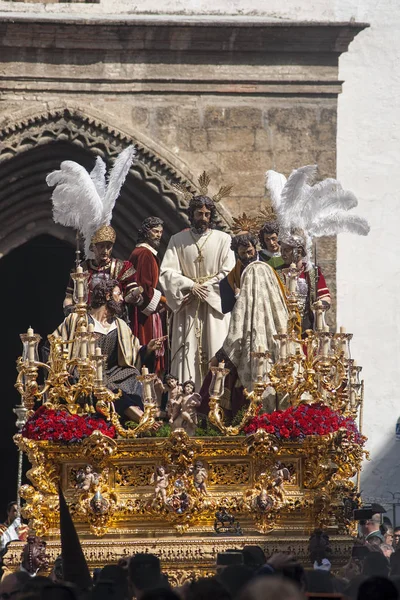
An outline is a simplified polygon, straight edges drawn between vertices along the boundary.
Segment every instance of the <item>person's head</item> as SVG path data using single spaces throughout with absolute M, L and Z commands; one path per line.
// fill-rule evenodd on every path
M 278 576 L 261 576 L 252 580 L 246 585 L 238 596 L 238 600 L 303 600 L 303 594 L 291 581 L 287 581 Z
M 244 564 L 249 567 L 253 569 L 258 569 L 266 563 L 266 557 L 261 547 L 256 545 L 249 545 L 243 547 L 242 553 L 243 553 Z
M 306 571 L 306 588 L 307 592 L 312 593 L 323 593 L 330 594 L 335 592 L 334 579 L 328 571 L 316 570 L 312 570 Z
M 0 596 L 1 600 L 5 600 L 12 599 L 23 590 L 24 585 L 28 582 L 31 578 L 28 573 L 19 571 L 6 575 L 0 582 Z
M 389 561 L 384 555 L 379 552 L 372 552 L 366 556 L 363 563 L 362 571 L 363 575 L 370 577 L 380 576 L 387 577 L 389 573 Z
M 165 587 L 159 587 L 145 592 L 140 600 L 180 600 L 180 596 L 168 587 L 164 586 Z
M 7 515 L 6 520 L 7 524 L 12 524 L 15 519 L 16 518 L 18 513 L 17 503 L 14 499 L 13 501 L 9 502 L 7 506 L 7 510 L 6 513 Z
M 279 232 L 279 225 L 277 221 L 269 221 L 264 224 L 259 233 L 259 240 L 262 248 L 273 254 L 279 252 L 280 248 L 279 239 L 278 240 Z
M 218 581 L 224 585 L 231 595 L 233 599 L 254 576 L 254 570 L 247 566 L 243 565 L 231 565 L 222 570 L 217 576 Z
M 195 390 L 195 385 L 193 381 L 192 380 L 188 380 L 184 382 L 182 387 L 184 395 L 185 394 L 193 394 Z
M 380 547 L 380 550 L 384 556 L 388 559 L 390 559 L 390 556 L 393 554 L 394 550 L 392 545 L 390 544 L 383 543 Z
M 396 549 L 394 553 L 391 555 L 389 560 L 390 562 L 390 572 L 391 576 L 400 576 L 400 549 Z
M 244 561 L 243 554 L 241 550 L 232 549 L 224 552 L 218 553 L 216 559 L 216 570 L 217 576 L 225 569 L 229 566 L 236 566 L 243 565 Z M 221 508 L 219 512 L 226 512 L 226 508 Z
M 147 218 L 143 221 L 139 230 L 138 231 L 138 243 L 145 242 L 157 250 L 159 248 L 161 240 L 163 233 L 163 228 L 164 222 L 160 218 L 153 216 Z
M 166 374 L 164 380 L 166 384 L 170 389 L 174 389 L 177 387 L 179 379 L 174 375 L 172 374 Z
M 223 584 L 215 577 L 211 577 L 207 578 L 201 578 L 191 583 L 187 589 L 186 600 L 230 600 L 231 596 L 229 592 Z
M 391 546 L 393 545 L 394 536 L 393 527 L 387 524 L 388 523 L 383 523 L 380 527 L 380 532 L 382 533 L 383 537 L 383 543 L 388 545 Z
M 287 266 L 293 263 L 298 267 L 302 265 L 301 264 L 306 254 L 305 241 L 302 236 L 295 234 L 294 235 L 286 236 L 281 240 L 281 255 L 284 262 Z
M 91 299 L 91 308 L 96 309 L 105 306 L 107 307 L 107 311 L 113 316 L 118 316 L 122 314 L 123 310 L 123 298 L 121 289 L 117 280 L 105 279 L 100 281 L 93 287 Z
M 252 234 L 248 233 L 244 233 L 236 236 L 232 239 L 231 248 L 235 253 L 243 265 L 246 266 L 257 259 L 257 240 Z
M 113 598 L 116 600 L 128 600 L 129 596 L 127 570 L 118 565 L 106 565 L 99 573 L 96 580 L 96 584 L 92 591 L 92 600 L 112 600 Z
M 362 527 L 363 533 L 366 536 L 374 532 L 379 532 L 381 521 L 381 515 L 378 513 L 374 514 L 373 514 L 371 518 L 366 520 Z
M 398 600 L 399 597 L 397 589 L 393 582 L 383 576 L 375 576 L 369 578 L 361 583 L 358 590 L 357 600 Z
M 203 233 L 213 226 L 216 216 L 216 209 L 214 201 L 207 196 L 194 196 L 190 201 L 188 209 L 188 217 L 192 227 L 197 233 Z
M 116 231 L 109 225 L 101 227 L 96 231 L 91 240 L 90 249 L 94 254 L 96 264 L 100 266 L 106 265 L 110 262 L 112 251 L 116 238 Z
M 159 558 L 152 554 L 148 553 L 138 553 L 130 559 L 128 567 L 128 577 L 133 593 L 136 598 L 141 597 L 145 591 L 161 587 L 165 587 L 165 582 L 161 572 L 161 566 Z M 162 467 L 158 467 L 158 469 L 162 469 Z
M 395 527 L 393 531 L 393 547 L 396 549 L 398 547 L 400 540 L 400 527 Z

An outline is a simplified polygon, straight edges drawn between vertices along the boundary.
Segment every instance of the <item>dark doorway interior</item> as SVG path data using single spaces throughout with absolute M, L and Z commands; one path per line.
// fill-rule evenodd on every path
M 7 502 L 15 498 L 17 482 L 17 450 L 12 438 L 16 431 L 15 422 L 16 418 L 12 410 L 19 401 L 19 395 L 14 388 L 16 375 L 15 364 L 16 359 L 21 353 L 21 344 L 19 334 L 25 331 L 30 326 L 45 339 L 64 318 L 62 305 L 69 272 L 74 262 L 74 248 L 65 242 L 48 235 L 41 235 L 21 246 L 0 260 L 0 277 L 2 293 L 0 299 L 0 314 L 2 318 L 2 341 L 0 348 L 1 392 L 0 445 L 0 511 L 2 520 Z M 24 465 L 25 470 L 29 465 Z

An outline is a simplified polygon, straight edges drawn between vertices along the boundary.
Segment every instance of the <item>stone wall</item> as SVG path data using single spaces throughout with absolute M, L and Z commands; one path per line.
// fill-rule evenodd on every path
M 338 58 L 362 26 L 355 24 L 293 24 L 284 26 L 249 18 L 232 22 L 216 18 L 212 24 L 203 20 L 137 18 L 123 21 L 111 20 L 86 21 L 77 19 L 66 22 L 58 18 L 9 18 L 4 15 L 0 22 L 0 121 L 3 148 L 7 145 L 8 130 L 18 120 L 22 105 L 31 116 L 36 112 L 42 116 L 49 106 L 62 102 L 65 107 L 75 106 L 83 112 L 94 111 L 111 127 L 116 128 L 135 141 L 144 141 L 155 156 L 193 183 L 204 169 L 210 173 L 215 191 L 222 184 L 232 183 L 235 189 L 224 204 L 231 216 L 245 211 L 255 215 L 265 203 L 264 174 L 269 167 L 289 175 L 292 168 L 312 163 L 318 163 L 321 177 L 334 176 L 336 168 L 336 121 L 337 99 L 341 86 L 337 79 Z M 332 240 L 319 245 L 318 257 L 334 294 L 336 247 Z M 34 193 L 26 202 L 35 203 Z M 155 208 L 148 206 L 149 215 Z

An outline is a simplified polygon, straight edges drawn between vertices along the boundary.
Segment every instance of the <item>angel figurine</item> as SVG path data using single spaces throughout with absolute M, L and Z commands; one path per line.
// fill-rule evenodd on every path
M 193 474 L 193 483 L 196 490 L 204 495 L 207 495 L 206 481 L 208 477 L 208 473 L 206 468 L 201 460 L 196 460 L 194 464 L 192 472 Z
M 155 493 L 153 502 L 160 498 L 163 504 L 167 504 L 167 489 L 170 475 L 168 474 L 163 466 L 157 466 L 151 478 L 150 483 L 155 485 L 154 491 Z
M 99 481 L 99 474 L 93 471 L 93 467 L 88 464 L 83 468 L 85 469 L 80 469 L 76 475 L 77 487 L 84 491 L 89 491 L 93 487 L 97 485 Z
M 176 413 L 175 407 L 176 403 L 180 404 L 180 399 L 178 402 L 178 398 L 182 392 L 182 387 L 179 383 L 178 378 L 171 374 L 167 374 L 165 377 L 165 382 L 163 390 L 164 392 L 168 393 L 168 399 L 166 405 L 166 414 L 170 423 L 174 422 L 171 420 Z
M 183 428 L 189 436 L 194 436 L 198 421 L 197 418 L 197 409 L 201 403 L 201 398 L 199 394 L 195 392 L 195 386 L 193 381 L 189 380 L 182 384 L 183 391 L 176 400 L 171 413 L 170 421 L 172 432 L 179 428 Z

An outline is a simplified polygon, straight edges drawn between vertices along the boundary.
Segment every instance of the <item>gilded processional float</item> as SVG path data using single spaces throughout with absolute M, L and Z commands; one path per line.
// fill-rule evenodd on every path
M 59 486 L 65 496 L 90 567 L 102 566 L 138 552 L 152 552 L 159 555 L 172 582 L 181 583 L 192 576 L 213 572 L 217 552 L 249 544 L 261 545 L 269 554 L 278 551 L 294 551 L 300 560 L 306 560 L 309 536 L 318 526 L 329 533 L 333 550 L 332 563 L 337 566 L 349 555 L 354 527 L 348 500 L 356 496 L 357 484 L 353 480 L 359 473 L 365 452 L 362 432 L 363 382 L 349 348 L 352 335 L 343 328 L 333 333 L 325 323 L 325 306 L 319 301 L 314 304 L 315 327 L 304 332 L 299 329 L 298 269 L 293 263 L 286 271 L 287 327 L 274 336 L 279 349 L 275 362 L 263 346 L 251 352 L 255 376 L 250 389 L 244 390 L 245 406 L 230 424 L 220 403 L 228 370 L 223 362 L 211 367 L 209 411 L 202 425 L 190 435 L 183 429 L 154 428 L 159 408 L 155 386 L 156 376 L 144 366 L 138 379 L 142 382 L 144 411 L 138 423 L 123 426 L 114 406 L 119 394 L 105 386 L 105 360 L 88 319 L 88 274 L 78 265 L 73 275 L 77 325 L 72 341 L 49 336 L 50 353 L 47 362 L 39 361 L 39 335 L 30 328 L 21 336 L 23 352 L 17 363 L 17 387 L 22 399 L 17 409 L 19 433 L 13 438 L 21 453 L 25 452 L 32 466 L 26 475 L 30 483 L 19 487 L 23 501 L 22 516 L 29 521 L 30 530 L 47 541 L 47 550 L 53 562 L 60 552 Z M 266 412 L 262 404 L 267 390 L 284 399 L 288 408 Z M 5 559 L 10 569 L 18 563 L 21 547 L 13 543 Z M 72 342 L 78 350 L 71 359 L 67 346 Z

